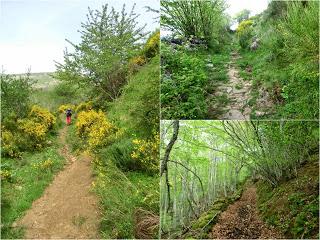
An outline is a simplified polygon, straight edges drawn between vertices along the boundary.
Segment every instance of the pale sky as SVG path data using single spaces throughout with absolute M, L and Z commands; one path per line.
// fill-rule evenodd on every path
M 226 1 L 229 6 L 229 8 L 225 11 L 232 17 L 233 17 L 239 12 L 244 9 L 246 9 L 250 10 L 251 13 L 250 16 L 253 16 L 262 12 L 266 9 L 270 0 L 226 0 Z M 231 29 L 235 29 L 237 25 L 238 24 L 234 24 L 231 28 Z
M 239 12 L 244 9 L 248 9 L 251 13 L 250 16 L 253 16 L 262 12 L 267 8 L 268 4 L 271 0 L 226 0 L 228 7 L 226 10 L 226 13 L 233 17 Z M 161 36 L 171 35 L 171 31 L 161 29 Z M 231 29 L 236 29 L 237 25 L 237 23 L 236 23 L 231 26 Z
M 270 0 L 226 0 L 226 1 L 229 6 L 228 10 L 227 8 L 227 13 L 233 17 L 234 15 L 244 9 L 247 9 L 251 11 L 251 16 L 255 15 L 259 13 L 260 13 L 266 9 Z
M 159 9 L 159 0 L 0 0 L 0 72 L 3 67 L 6 73 L 25 73 L 30 66 L 32 72 L 50 72 L 55 71 L 54 61 L 63 62 L 63 50 L 67 47 L 71 50 L 71 46 L 65 41 L 66 38 L 75 43 L 79 42 L 80 34 L 76 31 L 80 29 L 81 23 L 86 21 L 86 17 L 88 6 L 92 9 L 100 9 L 103 4 L 107 3 L 112 6 L 117 10 L 121 10 L 123 3 L 126 3 L 127 11 L 130 11 L 135 1 L 136 5 L 135 12 L 140 14 L 138 21 L 142 25 L 147 24 L 145 31 L 152 31 L 159 27 L 159 23 L 154 20 L 156 13 L 150 12 L 146 12 L 145 6 L 149 6 L 155 9 Z

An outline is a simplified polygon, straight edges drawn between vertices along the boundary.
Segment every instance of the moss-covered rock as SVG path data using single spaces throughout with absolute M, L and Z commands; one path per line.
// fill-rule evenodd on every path
M 207 212 L 206 212 L 199 217 L 192 225 L 192 229 L 197 229 L 201 228 L 201 229 L 209 227 L 215 222 L 221 212 L 221 210 L 218 210 L 212 209 Z
M 217 223 L 219 217 L 222 212 L 226 210 L 228 206 L 241 197 L 243 189 L 243 185 L 241 188 L 234 193 L 228 197 L 224 197 L 218 198 L 214 201 L 208 210 L 200 215 L 197 219 L 192 222 L 189 229 L 187 230 L 185 234 L 181 234 L 179 238 L 188 239 L 206 239 L 210 238 L 209 234 L 211 230 L 215 223 Z

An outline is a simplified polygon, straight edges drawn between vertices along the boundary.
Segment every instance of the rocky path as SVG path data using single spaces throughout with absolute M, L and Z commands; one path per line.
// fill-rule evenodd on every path
M 229 206 L 226 211 L 219 216 L 218 223 L 214 225 L 211 234 L 211 238 L 216 239 L 278 239 L 284 237 L 274 229 L 267 227 L 265 223 L 261 219 L 258 213 L 256 205 L 256 188 L 253 186 L 249 186 L 243 193 L 240 199 L 234 203 Z
M 67 164 L 64 169 L 56 175 L 53 181 L 46 189 L 42 197 L 33 202 L 32 207 L 18 222 L 19 226 L 25 227 L 25 238 L 50 239 L 55 239 L 59 238 L 65 239 L 69 238 L 76 239 L 82 238 L 83 239 L 98 238 L 99 215 L 98 200 L 94 194 L 90 190 L 93 179 L 90 163 L 91 159 L 89 155 L 82 155 L 77 158 L 71 154 L 65 140 L 67 126 L 60 131 L 60 141 L 63 146 L 60 153 L 66 158 Z
M 247 81 L 245 81 L 239 76 L 239 72 L 235 66 L 235 62 L 239 57 L 238 53 L 234 52 L 231 55 L 231 61 L 228 68 L 228 75 L 229 81 L 226 83 L 217 87 L 216 96 L 220 96 L 224 94 L 227 95 L 230 102 L 227 105 L 224 110 L 225 113 L 218 119 L 242 120 L 248 120 L 250 117 L 251 109 L 246 105 L 250 97 L 251 83 Z

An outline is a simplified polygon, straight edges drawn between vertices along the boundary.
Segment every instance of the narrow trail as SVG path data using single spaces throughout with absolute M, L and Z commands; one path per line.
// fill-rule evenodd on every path
M 274 229 L 268 228 L 264 222 L 260 219 L 256 205 L 256 188 L 253 186 L 249 186 L 243 193 L 240 199 L 234 203 L 229 206 L 219 217 L 218 223 L 214 225 L 211 234 L 211 239 L 277 239 L 284 237 Z
M 223 111 L 227 112 L 223 114 L 219 119 L 242 120 L 246 120 L 250 119 L 251 109 L 246 105 L 250 97 L 251 86 L 251 82 L 245 81 L 239 77 L 239 72 L 235 65 L 235 61 L 241 56 L 236 52 L 231 52 L 231 62 L 229 63 L 228 72 L 229 81 L 225 84 L 218 86 L 217 90 L 215 94 L 216 96 L 227 95 L 230 101 Z
M 67 161 L 65 168 L 57 174 L 52 182 L 47 188 L 44 193 L 40 198 L 33 202 L 32 206 L 18 222 L 19 226 L 25 227 L 25 238 L 40 238 L 45 239 L 70 238 L 77 239 L 81 238 L 85 239 L 94 238 L 98 238 L 99 216 L 98 200 L 94 194 L 90 192 L 91 183 L 93 179 L 92 174 L 92 170 L 90 164 L 91 158 L 87 155 L 82 155 L 77 158 L 71 154 L 65 139 L 66 137 L 67 125 L 59 133 L 59 141 L 64 146 L 60 150 L 61 155 L 65 157 Z

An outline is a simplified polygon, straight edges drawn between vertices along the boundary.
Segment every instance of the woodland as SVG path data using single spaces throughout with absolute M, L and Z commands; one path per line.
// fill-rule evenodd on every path
M 205 120 L 189 121 L 167 120 L 161 122 L 161 140 L 160 144 L 161 162 L 161 186 L 160 207 L 161 221 L 160 228 L 161 238 L 232 239 L 278 238 L 295 239 L 314 239 L 318 238 L 319 221 L 318 216 L 319 205 L 318 140 L 318 121 L 312 121 L 215 121 Z
M 233 18 L 226 14 L 227 4 L 225 0 L 197 1 L 199 0 L 183 1 L 163 0 L 161 4 L 161 30 L 170 32 L 161 38 L 161 119 L 292 119 L 317 119 L 319 95 L 318 89 L 319 47 L 319 1 L 270 1 L 266 10 L 254 16 L 250 16 L 250 11 L 242 10 Z M 230 27 L 237 22 L 237 27 L 234 31 Z
M 104 5 L 98 10 L 89 9 L 86 21 L 82 23 L 80 28 L 81 40 L 78 44 L 68 40 L 69 48 L 64 53 L 64 63 L 56 63 L 57 72 L 37 74 L 31 73 L 20 75 L 1 74 L 1 160 L 1 234 L 4 239 L 29 237 L 44 238 L 58 236 L 63 238 L 152 238 L 158 234 L 159 216 L 159 178 L 158 174 L 159 116 L 158 82 L 159 78 L 159 43 L 160 33 L 158 29 L 148 33 L 138 20 L 139 16 L 135 10 L 135 5 L 130 10 L 124 5 L 120 12 L 109 5 Z M 65 111 L 70 108 L 73 112 L 72 124 L 67 127 L 65 123 Z M 64 228 L 60 226 L 59 222 L 64 224 Z M 58 216 L 60 210 L 63 214 Z

